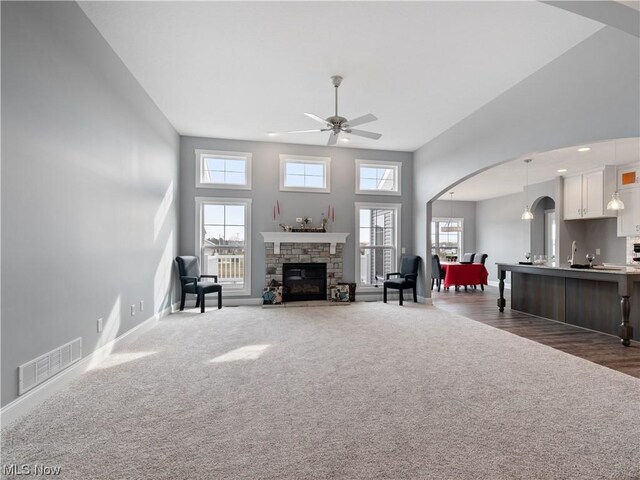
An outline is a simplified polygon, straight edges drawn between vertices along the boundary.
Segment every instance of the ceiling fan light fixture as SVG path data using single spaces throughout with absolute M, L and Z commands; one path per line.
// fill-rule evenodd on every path
M 336 144 L 337 140 L 336 136 L 341 133 L 345 133 L 377 140 L 382 136 L 381 134 L 367 131 L 352 129 L 352 127 L 378 120 L 373 114 L 367 114 L 357 118 L 350 120 L 338 114 L 338 89 L 342 83 L 343 77 L 335 74 L 331 79 L 335 92 L 335 114 L 324 119 L 317 115 L 310 113 L 303 113 L 308 117 L 322 124 L 325 128 L 310 130 L 302 130 L 283 132 L 284 133 L 330 132 L 327 145 L 332 146 Z

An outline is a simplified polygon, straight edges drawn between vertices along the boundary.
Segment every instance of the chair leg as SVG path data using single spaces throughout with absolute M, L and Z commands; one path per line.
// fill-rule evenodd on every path
M 414 285 L 413 290 L 413 297 L 414 303 L 417 303 L 417 295 L 416 288 Z
M 222 307 L 222 291 L 219 291 L 218 294 L 218 309 L 221 309 Z
M 433 277 L 431 280 L 431 290 L 433 290 L 434 286 L 435 280 Z
M 383 303 L 387 303 L 387 287 L 385 286 L 383 286 Z
M 196 301 L 195 308 L 198 308 L 200 305 L 200 294 L 196 293 Z
M 469 291 L 468 290 L 467 286 L 468 287 L 466 284 L 464 287 L 465 292 Z
M 481 284 L 481 290 L 484 291 L 484 286 L 485 285 Z
M 204 293 L 201 293 L 200 298 L 200 303 L 201 313 L 204 313 L 205 311 L 205 302 Z
M 180 306 L 179 310 L 182 311 L 184 310 L 185 300 L 185 296 L 186 296 L 185 292 L 182 292 L 181 297 Z
M 399 289 L 399 305 L 402 306 L 403 304 L 403 288 Z
M 441 290 L 441 279 L 437 279 L 437 291 L 440 292 Z

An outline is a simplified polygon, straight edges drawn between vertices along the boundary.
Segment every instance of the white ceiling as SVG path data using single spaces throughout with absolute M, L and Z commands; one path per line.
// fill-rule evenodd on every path
M 477 201 L 511 194 L 523 191 L 526 175 L 524 158 L 531 158 L 528 175 L 530 185 L 551 180 L 558 176 L 563 176 L 579 173 L 607 165 L 617 165 L 640 162 L 640 138 L 635 137 L 569 147 L 542 153 L 534 153 L 489 169 L 451 188 L 454 193 L 453 200 L 458 201 Z M 591 147 L 590 151 L 578 152 L 578 148 Z M 448 193 L 439 198 L 446 201 L 451 198 Z M 557 169 L 566 169 L 566 172 L 558 172 Z
M 325 145 L 327 133 L 289 134 L 267 137 L 266 132 L 315 128 L 319 125 L 302 114 L 309 111 L 325 118 L 333 113 L 333 90 L 329 77 L 337 73 L 345 77 L 340 92 L 340 114 L 350 119 L 371 112 L 380 120 L 358 128 L 384 134 L 379 141 L 354 137 L 348 146 L 412 152 L 600 29 L 600 23 L 537 1 L 491 2 L 80 2 L 83 10 L 180 134 L 184 135 Z

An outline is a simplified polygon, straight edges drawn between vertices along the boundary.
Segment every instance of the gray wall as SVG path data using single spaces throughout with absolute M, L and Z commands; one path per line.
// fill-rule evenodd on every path
M 475 173 L 532 152 L 553 150 L 557 148 L 605 139 L 640 136 L 640 88 L 640 47 L 638 38 L 610 27 L 601 30 L 475 112 L 415 152 L 414 157 L 414 212 L 416 217 L 414 243 L 417 254 L 424 255 L 428 250 L 427 222 L 428 203 Z M 423 283 L 422 291 L 429 295 L 428 289 Z
M 470 201 L 459 201 L 439 200 L 432 203 L 432 218 L 450 218 L 452 211 L 452 203 L 453 205 L 453 218 L 464 218 L 463 247 L 464 252 L 476 252 L 476 202 Z
M 525 260 L 524 253 L 543 254 L 543 250 L 536 250 L 541 247 L 533 243 L 536 233 L 540 229 L 544 230 L 544 222 L 538 224 L 520 219 L 526 202 L 525 192 L 515 194 L 503 196 L 477 202 L 476 213 L 477 251 L 487 253 L 489 256 L 486 262 L 487 269 L 489 273 L 489 280 L 497 282 L 497 274 L 496 263 L 512 263 Z M 557 184 L 556 180 L 538 184 L 530 185 L 528 191 L 528 198 L 531 204 L 539 203 L 539 199 L 549 198 L 555 201 L 558 195 Z M 534 222 L 538 219 L 539 215 L 535 215 Z
M 195 196 L 252 198 L 252 297 L 260 297 L 265 280 L 265 252 L 262 231 L 273 231 L 272 209 L 277 199 L 280 203 L 283 223 L 294 224 L 295 217 L 310 216 L 316 224 L 329 204 L 335 206 L 336 220 L 330 229 L 335 232 L 349 232 L 344 253 L 344 281 L 355 281 L 355 202 L 402 203 L 401 242 L 407 253 L 412 252 L 413 229 L 412 198 L 412 154 L 407 152 L 369 150 L 289 144 L 190 137 L 182 137 L 180 151 L 181 170 L 180 191 L 180 232 L 179 247 L 181 254 L 195 254 Z M 195 149 L 252 152 L 252 190 L 243 190 L 195 188 L 196 170 Z M 331 157 L 331 194 L 279 192 L 279 154 L 292 154 Z M 382 160 L 402 162 L 402 196 L 374 195 L 355 195 L 355 159 Z
M 78 337 L 82 337 L 84 356 L 170 304 L 172 261 L 176 248 L 179 136 L 75 3 L 47 2 L 2 2 L 2 265 L 1 304 L 2 326 L 2 406 L 17 397 L 17 366 Z M 146 309 L 132 317 L 129 306 L 142 300 Z M 103 333 L 97 333 L 96 323 L 101 316 L 106 322 Z

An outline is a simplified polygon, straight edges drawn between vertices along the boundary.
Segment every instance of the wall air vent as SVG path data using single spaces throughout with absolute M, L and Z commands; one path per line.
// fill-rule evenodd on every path
M 18 393 L 20 396 L 60 372 L 81 359 L 82 355 L 82 339 L 78 338 L 18 367 L 19 373 L 19 380 Z

